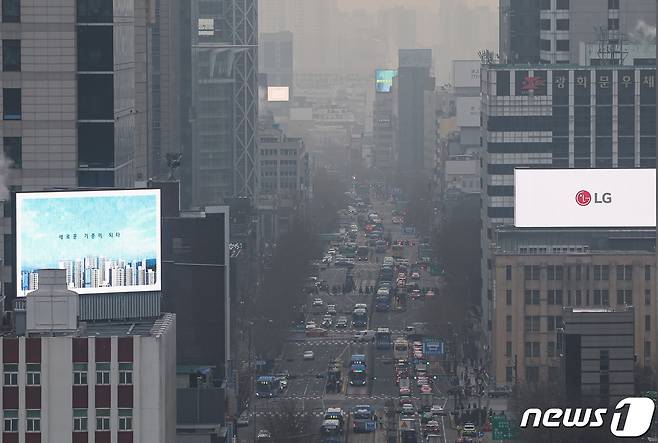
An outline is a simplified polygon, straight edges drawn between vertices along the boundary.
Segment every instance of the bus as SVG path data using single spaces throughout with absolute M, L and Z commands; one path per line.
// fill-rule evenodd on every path
M 393 345 L 394 351 L 394 360 L 407 360 L 409 356 L 409 342 L 405 339 L 400 337 L 395 340 Z
M 404 248 L 405 247 L 399 244 L 394 244 L 392 247 L 392 254 L 393 258 L 397 259 L 401 259 L 405 257 Z
M 403 418 L 400 422 L 399 427 L 400 435 L 400 439 L 401 443 L 417 443 L 418 437 L 417 423 L 416 419 L 410 418 Z
M 356 328 L 360 328 L 367 327 L 368 320 L 367 313 L 365 309 L 360 308 L 354 310 L 352 316 L 352 325 Z
M 374 432 L 376 429 L 375 412 L 373 407 L 369 405 L 358 405 L 353 409 L 352 416 L 352 428 L 354 432 Z
M 390 349 L 392 344 L 391 343 L 391 332 L 389 328 L 378 328 L 376 333 L 375 340 L 376 349 Z
M 343 440 L 342 435 L 342 431 L 339 420 L 333 419 L 324 420 L 320 429 L 321 439 L 321 443 L 338 443 Z
M 256 381 L 256 396 L 259 398 L 271 398 L 276 396 L 280 393 L 281 385 L 279 380 L 273 376 L 259 376 Z
M 355 364 L 357 363 L 351 365 L 349 375 L 349 381 L 350 385 L 359 386 L 365 386 L 367 383 L 367 370 L 365 364 Z

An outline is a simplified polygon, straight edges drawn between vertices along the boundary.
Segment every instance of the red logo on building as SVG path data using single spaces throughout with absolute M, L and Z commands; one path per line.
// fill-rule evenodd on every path
M 585 190 L 581 190 L 576 194 L 575 199 L 578 205 L 583 206 L 588 206 L 592 199 L 590 192 L 589 192 Z
M 542 88 L 545 84 L 544 78 L 536 77 L 526 77 L 522 82 L 522 91 L 534 91 Z

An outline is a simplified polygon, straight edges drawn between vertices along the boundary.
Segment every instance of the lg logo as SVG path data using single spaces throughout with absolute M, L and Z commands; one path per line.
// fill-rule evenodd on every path
M 607 204 L 611 203 L 612 199 L 611 193 L 604 193 L 599 196 L 599 193 L 594 193 L 594 197 L 588 190 L 581 190 L 576 194 L 575 199 L 579 206 L 585 206 L 589 205 L 592 201 L 596 204 Z

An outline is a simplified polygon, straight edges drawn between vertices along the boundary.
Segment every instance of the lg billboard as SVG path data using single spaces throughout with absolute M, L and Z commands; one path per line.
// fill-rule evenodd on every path
M 515 226 L 525 228 L 566 227 L 656 227 L 656 176 L 655 169 L 638 169 L 515 169 L 514 181 L 515 193 Z
M 481 60 L 455 60 L 453 63 L 453 85 L 457 88 L 463 88 L 467 87 L 472 88 L 480 88 L 480 72 Z
M 65 269 L 68 288 L 81 294 L 90 293 L 152 291 L 161 290 L 161 267 L 160 190 L 154 189 L 50 192 L 18 193 L 16 197 L 16 262 L 17 296 L 24 296 L 38 288 L 38 269 Z

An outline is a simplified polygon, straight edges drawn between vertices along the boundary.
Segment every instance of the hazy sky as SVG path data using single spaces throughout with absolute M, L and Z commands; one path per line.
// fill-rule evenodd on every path
M 419 8 L 422 7 L 437 8 L 439 1 L 437 0 L 338 0 L 338 5 L 341 10 L 364 9 L 372 9 L 385 8 L 398 5 L 402 6 L 406 6 L 410 8 L 415 7 Z M 472 5 L 488 5 L 493 8 L 497 7 L 498 0 L 452 0 L 450 1 L 466 2 Z

